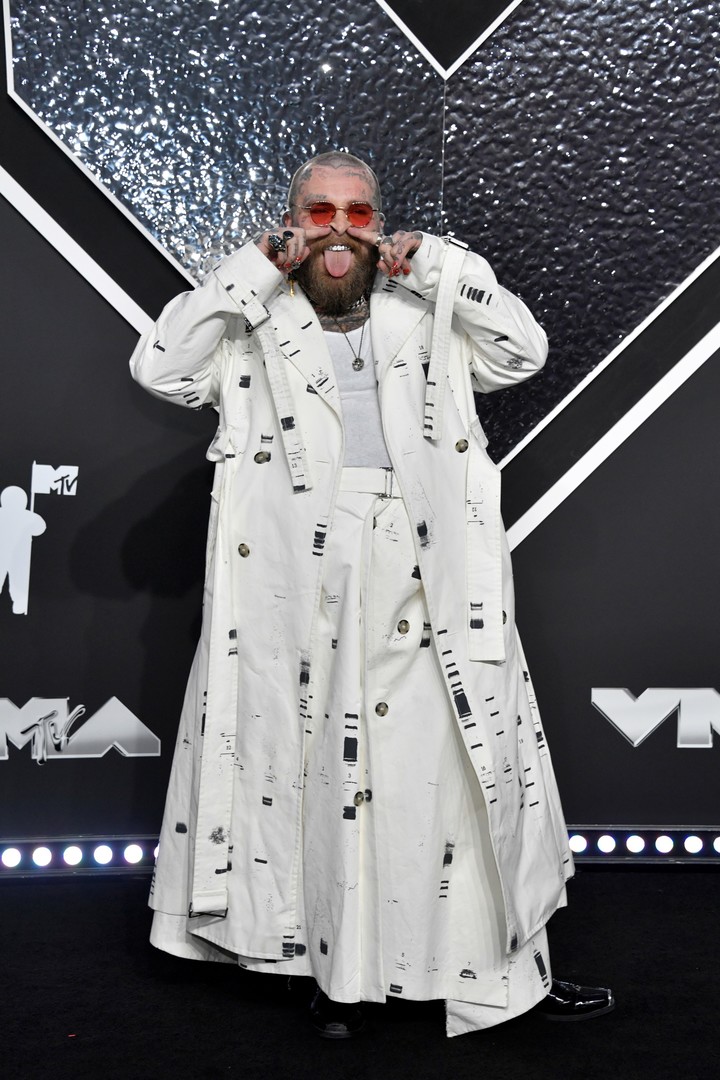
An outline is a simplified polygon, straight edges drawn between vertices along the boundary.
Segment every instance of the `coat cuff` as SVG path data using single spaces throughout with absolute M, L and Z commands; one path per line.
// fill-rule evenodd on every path
M 283 276 L 269 260 L 260 252 L 255 243 L 247 244 L 224 260 L 213 272 L 219 282 L 234 305 L 253 329 L 261 325 L 271 317 L 265 303 L 283 282 Z

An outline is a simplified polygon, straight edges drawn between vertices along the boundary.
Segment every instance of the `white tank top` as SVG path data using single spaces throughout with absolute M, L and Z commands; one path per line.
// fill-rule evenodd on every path
M 341 332 L 325 331 L 325 339 L 329 349 L 340 395 L 345 436 L 345 453 L 344 466 L 349 467 L 391 467 L 383 433 L 369 327 L 367 322 L 364 327 L 357 328 L 345 335 Z M 358 354 L 364 362 L 360 370 L 353 369 L 353 361 Z

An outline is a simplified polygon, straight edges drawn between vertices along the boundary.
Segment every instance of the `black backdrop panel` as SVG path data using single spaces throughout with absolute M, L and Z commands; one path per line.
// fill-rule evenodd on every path
M 716 559 L 720 544 L 720 456 L 717 449 L 717 403 L 720 398 L 720 353 L 711 358 L 588 478 L 514 553 L 519 624 L 553 755 L 568 820 L 583 824 L 626 823 L 660 825 L 720 824 L 718 789 L 719 745 L 706 749 L 677 747 L 677 717 L 671 716 L 635 748 L 590 704 L 593 687 L 628 688 L 636 697 L 649 687 L 688 688 L 718 687 L 718 647 L 720 628 Z
M 76 495 L 36 494 L 35 511 L 46 521 L 45 533 L 33 539 L 28 614 L 13 614 L 7 583 L 0 596 L 0 654 L 3 658 L 0 700 L 0 756 L 0 836 L 157 830 L 184 684 L 197 635 L 210 470 L 203 456 L 212 425 L 210 417 L 160 407 L 131 381 L 126 363 L 138 336 L 114 310 L 5 200 L 0 199 L 0 233 L 13 257 L 0 263 L 0 294 L 3 299 L 3 393 L 0 402 L 0 491 L 16 486 L 29 494 L 32 463 L 77 466 Z M 73 741 L 104 705 L 114 698 L 162 743 L 162 757 L 127 757 L 112 748 L 101 759 L 73 759 Z M 26 729 L 57 707 L 58 698 L 71 711 L 83 704 L 87 712 L 72 725 L 68 747 L 42 764 L 34 759 L 42 732 L 19 749 L 6 740 L 19 708 Z M 134 723 L 115 702 L 109 728 L 121 733 Z

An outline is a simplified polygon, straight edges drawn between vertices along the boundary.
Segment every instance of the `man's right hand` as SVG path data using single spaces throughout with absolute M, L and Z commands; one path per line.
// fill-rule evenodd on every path
M 330 226 L 314 226 L 307 228 L 283 225 L 275 229 L 271 229 L 261 234 L 255 241 L 257 247 L 281 272 L 287 273 L 302 263 L 310 254 L 309 242 L 328 235 L 331 231 Z

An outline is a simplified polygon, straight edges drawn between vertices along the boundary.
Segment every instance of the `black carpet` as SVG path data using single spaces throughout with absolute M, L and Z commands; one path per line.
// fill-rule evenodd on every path
M 0 1074 L 3 1080 L 76 1077 L 97 1080 L 202 1080 L 287 1077 L 291 1080 L 582 1080 L 716 1080 L 720 1075 L 720 976 L 718 972 L 718 869 L 697 867 L 693 869 L 585 869 L 570 885 L 570 908 L 557 914 L 551 925 L 551 955 L 556 976 L 614 987 L 618 1003 L 615 1012 L 584 1023 L 550 1023 L 533 1013 L 490 1030 L 447 1040 L 442 1003 L 395 1002 L 366 1008 L 369 1028 L 357 1040 L 336 1043 L 320 1039 L 308 1028 L 306 1007 L 311 991 L 308 981 L 242 972 L 232 966 L 181 961 L 156 951 L 147 943 L 150 916 L 145 906 L 148 878 L 0 881 L 2 1032 L 0 1036 Z

